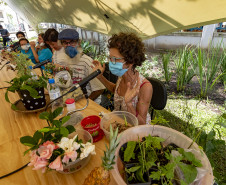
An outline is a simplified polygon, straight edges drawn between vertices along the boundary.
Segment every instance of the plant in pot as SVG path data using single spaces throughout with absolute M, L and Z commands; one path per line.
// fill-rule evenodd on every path
M 192 152 L 186 152 L 183 148 L 179 148 L 175 145 L 163 146 L 162 141 L 163 143 L 164 139 L 160 137 L 153 137 L 150 135 L 141 139 L 141 142 L 138 137 L 138 141 L 130 141 L 120 147 L 119 155 L 125 167 L 125 173 L 127 184 L 140 184 L 144 185 L 153 184 L 173 184 L 174 182 L 178 182 L 183 185 L 192 183 L 196 179 L 198 172 L 196 167 L 202 167 L 201 161 L 197 159 Z
M 83 167 L 87 164 L 90 158 L 90 154 L 95 154 L 95 145 L 92 144 L 92 137 L 88 132 L 83 130 L 75 131 L 75 129 L 72 125 L 64 126 L 62 125 L 67 122 L 70 118 L 70 116 L 66 116 L 59 120 L 54 119 L 61 113 L 63 108 L 59 106 L 55 111 L 51 112 L 44 112 L 40 114 L 39 118 L 50 121 L 50 125 L 39 130 L 35 132 L 33 136 L 25 136 L 20 138 L 20 142 L 30 148 L 23 153 L 26 154 L 30 151 L 31 160 L 28 166 L 34 166 L 33 170 L 37 170 L 41 169 L 43 173 L 50 170 L 54 170 L 58 171 L 62 173 L 70 173 L 74 172 Z
M 5 94 L 5 98 L 7 102 L 11 103 L 12 110 L 13 109 L 17 109 L 17 107 L 13 104 L 12 104 L 9 99 L 8 94 L 9 91 L 15 93 L 16 91 L 19 95 L 24 105 L 27 110 L 33 110 L 41 108 L 45 106 L 46 104 L 44 90 L 47 86 L 47 78 L 42 76 L 39 77 L 32 72 L 31 61 L 26 57 L 28 56 L 24 54 L 12 53 L 14 61 L 16 65 L 16 68 L 17 72 L 16 77 L 12 79 L 9 83 L 10 85 L 7 89 L 6 93 Z

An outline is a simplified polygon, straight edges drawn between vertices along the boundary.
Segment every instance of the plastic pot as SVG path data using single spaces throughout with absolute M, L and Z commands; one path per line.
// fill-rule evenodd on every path
M 124 111 L 113 111 L 113 112 L 105 114 L 104 114 L 100 124 L 101 128 L 104 132 L 105 136 L 106 136 L 107 140 L 109 140 L 110 132 L 108 131 L 111 123 L 115 122 L 122 123 L 123 123 L 126 118 L 127 123 L 133 126 L 137 126 L 138 124 L 138 119 L 132 114 L 128 112 Z
M 73 162 L 69 162 L 67 165 L 63 165 L 63 171 L 57 171 L 60 173 L 64 174 L 68 174 L 73 173 L 80 170 L 87 165 L 91 157 L 91 155 L 87 156 L 89 157 L 84 158 L 81 160 L 82 159 L 77 159 L 77 160 Z M 83 143 L 85 143 L 89 142 L 93 143 L 93 140 L 91 135 L 85 130 L 80 129 L 76 129 L 76 132 L 74 132 L 67 137 L 72 138 L 76 135 L 78 135 L 78 138 L 81 139 L 82 139 Z
M 34 110 L 42 108 L 46 106 L 46 101 L 44 92 L 44 88 L 37 88 L 36 91 L 37 91 L 39 96 L 41 97 L 39 98 L 32 98 L 34 97 L 30 96 L 30 92 L 26 90 L 21 90 L 17 91 L 24 105 L 27 110 Z
M 99 116 L 93 115 L 91 116 L 90 116 L 83 118 L 81 122 L 81 126 L 93 136 L 91 137 L 94 137 L 98 135 L 100 131 L 100 122 L 101 120 Z M 96 124 L 92 126 L 88 126 L 90 125 L 92 125 L 90 124 Z
M 139 138 L 141 138 L 149 135 L 161 137 L 165 139 L 165 141 L 162 145 L 166 146 L 171 143 L 173 143 L 181 148 L 187 148 L 191 145 L 190 149 L 196 149 L 194 150 L 200 151 L 199 146 L 195 143 L 191 144 L 193 141 L 189 138 L 183 134 L 173 129 L 167 127 L 156 125 L 141 125 L 143 126 L 133 127 L 123 132 L 122 135 L 120 142 L 116 150 L 115 155 L 116 156 L 115 161 L 116 162 L 113 167 L 114 168 L 111 172 L 118 185 L 126 185 L 126 183 L 120 173 L 123 169 L 123 165 L 120 159 L 119 154 L 119 150 L 121 146 L 125 143 L 129 141 L 137 141 L 139 136 Z M 208 170 L 208 171 L 204 177 L 200 180 L 199 185 L 212 185 L 213 183 L 213 174 L 211 166 L 209 161 L 207 157 L 203 151 L 201 156 L 202 157 L 196 158 L 200 160 L 204 168 Z

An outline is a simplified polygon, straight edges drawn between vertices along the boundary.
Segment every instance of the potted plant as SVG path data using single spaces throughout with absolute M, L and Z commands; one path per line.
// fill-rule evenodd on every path
M 28 68 L 32 65 L 31 61 L 27 58 L 27 55 L 20 53 L 21 54 L 16 53 L 12 53 L 14 62 L 16 65 L 17 74 L 15 78 L 14 78 L 9 82 L 7 82 L 11 85 L 7 88 L 7 90 L 5 94 L 5 98 L 7 102 L 11 103 L 13 110 L 17 109 L 17 107 L 9 101 L 8 94 L 9 91 L 15 93 L 16 91 L 19 95 L 24 105 L 27 110 L 33 110 L 41 108 L 45 106 L 46 104 L 44 90 L 47 86 L 47 78 L 46 78 L 42 76 L 39 77 L 32 72 L 32 68 Z
M 29 165 L 34 167 L 33 170 L 41 169 L 43 173 L 50 170 L 54 170 L 58 171 L 62 173 L 71 173 L 76 171 L 80 169 L 85 166 L 88 162 L 90 158 L 90 154 L 95 154 L 95 145 L 92 144 L 92 137 L 87 131 L 83 130 L 76 132 L 74 127 L 70 125 L 66 126 L 62 125 L 67 122 L 70 118 L 70 116 L 66 116 L 59 120 L 54 119 L 61 113 L 63 108 L 59 106 L 55 111 L 51 112 L 44 112 L 40 114 L 39 118 L 41 119 L 48 120 L 50 124 L 48 127 L 45 127 L 35 132 L 33 136 L 25 136 L 20 138 L 20 142 L 30 148 L 23 153 L 26 154 L 30 151 L 30 155 L 31 157 Z
M 202 164 L 200 160 L 196 159 L 195 155 L 191 152 L 187 152 L 182 148 L 178 148 L 177 146 L 172 144 L 165 146 L 161 143 L 166 140 L 160 137 L 153 137 L 150 135 L 142 138 L 142 140 L 138 139 L 137 141 L 130 141 L 120 147 L 119 155 L 125 165 L 125 169 L 126 179 L 127 184 L 140 184 L 144 185 L 153 184 L 172 184 L 176 181 L 183 185 L 192 183 L 196 179 L 198 172 L 196 167 L 202 167 Z

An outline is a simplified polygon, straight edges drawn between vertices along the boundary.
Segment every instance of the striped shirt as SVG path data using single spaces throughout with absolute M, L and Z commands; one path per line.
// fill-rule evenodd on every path
M 93 69 L 91 68 L 93 59 L 88 56 L 84 54 L 82 54 L 82 49 L 77 47 L 78 53 L 74 58 L 70 58 L 65 52 L 65 50 L 63 47 L 59 50 L 54 52 L 53 55 L 53 62 L 60 65 L 70 67 L 73 72 L 72 78 L 73 82 L 73 84 L 79 83 L 80 81 L 89 75 L 93 72 Z M 105 86 L 96 78 L 95 78 L 89 82 L 86 87 L 89 96 L 93 91 L 95 91 L 105 89 Z M 95 101 L 96 103 L 100 103 L 101 99 L 100 95 Z

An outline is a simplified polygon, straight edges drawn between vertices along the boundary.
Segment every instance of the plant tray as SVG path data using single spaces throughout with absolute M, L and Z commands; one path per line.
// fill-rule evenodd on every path
M 46 106 L 38 109 L 32 110 L 27 110 L 24 105 L 21 99 L 18 100 L 13 103 L 17 108 L 17 110 L 11 109 L 17 112 L 26 113 L 32 113 L 41 111 L 45 110 Z M 48 94 L 45 94 L 46 104 L 47 106 L 50 101 L 50 98 Z

